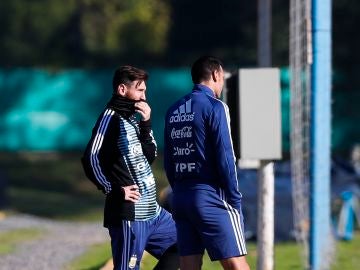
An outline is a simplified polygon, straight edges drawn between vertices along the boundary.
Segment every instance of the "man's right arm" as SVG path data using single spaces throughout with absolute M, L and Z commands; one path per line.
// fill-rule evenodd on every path
M 114 139 L 116 135 L 116 123 L 117 121 L 114 115 L 114 111 L 107 109 L 103 113 L 99 118 L 93 130 L 91 138 L 87 146 L 82 158 L 82 163 L 86 176 L 101 190 L 106 194 L 110 193 L 112 189 L 112 182 L 115 182 L 107 171 L 108 161 L 114 153 L 115 149 L 115 143 Z
M 98 120 L 93 130 L 92 136 L 89 142 L 82 158 L 83 167 L 87 177 L 101 190 L 106 194 L 108 194 L 113 191 L 122 196 L 126 200 L 136 203 L 139 199 L 140 195 L 138 186 L 131 183 L 127 185 L 123 185 L 124 182 L 120 178 L 122 174 L 127 174 L 126 170 L 120 166 L 113 166 L 114 160 L 121 158 L 119 155 L 117 144 L 118 138 L 120 136 L 119 131 L 119 119 L 114 115 L 114 111 L 110 110 L 106 110 Z
M 228 109 L 227 105 L 219 101 L 219 103 L 215 104 L 213 111 L 210 118 L 210 126 L 212 134 L 210 134 L 213 141 L 216 160 L 217 168 L 219 174 L 222 187 L 224 189 L 226 198 L 224 198 L 232 207 L 239 209 L 240 205 L 241 195 L 238 189 L 238 183 L 237 176 L 235 159 L 232 142 L 230 127 L 230 122 Z

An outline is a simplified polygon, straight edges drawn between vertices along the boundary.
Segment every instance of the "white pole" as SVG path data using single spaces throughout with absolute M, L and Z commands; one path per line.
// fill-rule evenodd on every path
M 261 161 L 260 167 L 258 173 L 259 173 L 258 180 L 258 208 L 257 231 L 257 270 L 273 270 L 274 266 L 274 173 L 273 162 L 267 161 Z
M 261 161 L 260 164 L 258 182 L 258 199 L 257 238 L 257 270 L 273 270 L 274 266 L 274 175 L 273 162 L 267 161 Z M 259 67 L 271 67 L 271 23 L 272 19 L 271 12 L 272 0 L 258 0 L 258 63 Z

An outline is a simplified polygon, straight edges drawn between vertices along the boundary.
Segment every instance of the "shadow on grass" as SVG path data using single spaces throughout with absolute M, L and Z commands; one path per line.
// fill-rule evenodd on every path
M 21 212 L 49 218 L 77 220 L 97 220 L 101 219 L 103 208 L 104 196 L 85 176 L 82 169 L 80 161 L 81 152 L 51 153 L 41 153 L 37 152 L 15 153 L 0 153 L 0 170 L 6 179 L 7 185 L 6 191 L 7 203 L 7 209 L 17 212 Z
M 104 194 L 93 185 L 86 177 L 83 171 L 80 160 L 82 152 L 0 152 L 0 172 L 5 178 L 6 186 L 7 208 L 16 212 L 22 212 L 44 217 L 59 219 L 80 220 L 97 220 L 102 219 L 104 200 Z M 162 168 L 162 158 L 160 155 L 152 166 L 159 190 L 163 188 L 167 185 L 165 174 Z
M 102 219 L 103 209 L 103 198 L 92 198 L 88 196 L 82 196 L 71 194 L 66 194 L 62 192 L 55 192 L 32 189 L 26 189 L 10 188 L 9 191 L 10 209 L 16 211 L 49 218 L 57 219 L 93 221 Z

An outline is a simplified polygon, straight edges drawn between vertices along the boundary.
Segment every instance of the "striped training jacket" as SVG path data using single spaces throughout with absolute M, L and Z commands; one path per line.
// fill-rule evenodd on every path
M 156 189 L 155 180 L 150 165 L 156 157 L 157 146 L 153 136 L 150 120 L 137 122 L 134 116 L 117 109 L 108 106 L 100 115 L 93 129 L 91 137 L 84 152 L 82 159 L 82 164 L 87 177 L 101 190 L 106 194 L 106 199 L 104 213 L 104 227 L 120 225 L 123 220 L 147 220 L 155 217 L 160 213 L 160 208 L 156 200 Z M 124 200 L 124 190 L 120 187 L 127 186 L 137 184 L 141 195 L 140 200 L 136 203 Z

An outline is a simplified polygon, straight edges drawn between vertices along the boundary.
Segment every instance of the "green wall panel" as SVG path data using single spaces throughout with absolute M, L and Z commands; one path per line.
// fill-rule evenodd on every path
M 111 96 L 112 70 L 103 69 L 95 70 L 66 70 L 58 72 L 53 72 L 37 69 L 14 69 L 8 70 L 2 69 L 0 73 L 0 150 L 40 150 L 44 151 L 61 150 L 72 150 L 83 149 L 90 135 L 91 130 L 98 116 Z M 161 150 L 163 145 L 163 138 L 164 116 L 167 108 L 178 98 L 191 90 L 192 84 L 189 69 L 185 68 L 177 69 L 150 69 L 147 96 L 152 108 L 152 117 L 154 134 Z M 360 125 L 356 125 L 360 118 L 360 106 L 349 106 L 349 101 L 353 104 L 360 104 L 360 94 L 356 92 L 349 93 L 337 91 L 333 95 L 333 122 L 332 137 L 333 149 L 341 151 L 347 150 L 355 143 L 360 143 Z M 289 73 L 287 68 L 282 68 L 281 73 L 281 81 L 282 129 L 283 151 L 288 152 L 290 145 L 289 137 L 290 127 L 290 117 L 289 104 L 290 100 L 289 79 Z

